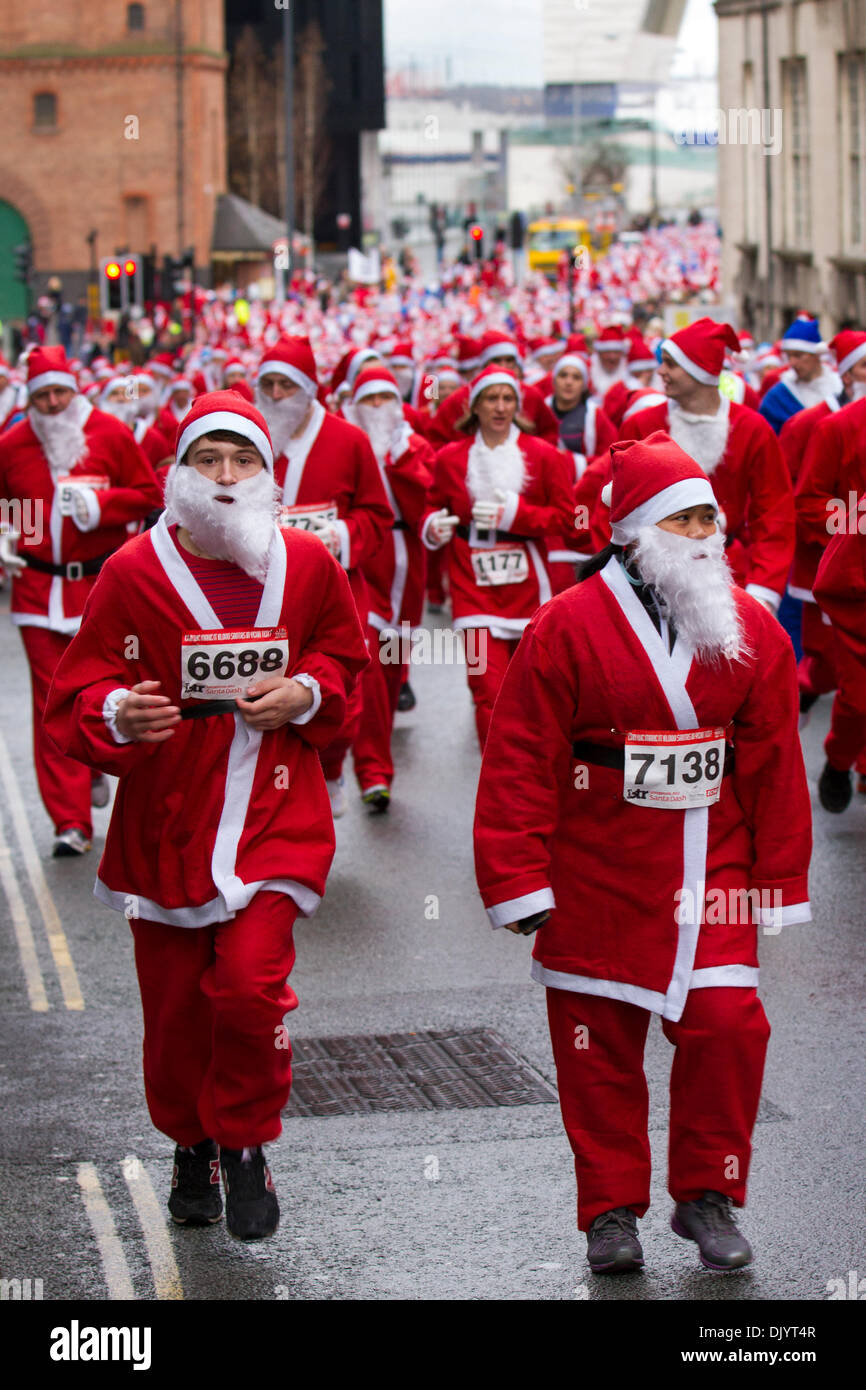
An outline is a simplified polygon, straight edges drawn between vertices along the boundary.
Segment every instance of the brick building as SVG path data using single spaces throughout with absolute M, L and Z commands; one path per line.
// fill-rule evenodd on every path
M 39 291 L 50 274 L 62 276 L 65 299 L 83 293 L 91 260 L 123 251 L 175 256 L 193 246 L 198 280 L 208 283 L 216 200 L 226 190 L 224 6 L 211 0 L 149 0 L 137 5 L 109 0 L 79 0 L 73 5 L 22 5 L 19 0 L 0 0 L 0 76 L 4 97 L 4 139 L 0 148 L 0 320 L 21 315 L 24 294 L 14 278 L 12 248 L 24 239 L 33 243 L 34 287 Z M 97 234 L 92 251 L 87 239 L 94 229 Z

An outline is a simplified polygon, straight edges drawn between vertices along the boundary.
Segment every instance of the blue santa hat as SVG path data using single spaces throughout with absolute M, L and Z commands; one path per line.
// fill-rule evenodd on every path
M 786 331 L 781 341 L 781 346 L 784 351 L 791 351 L 815 353 L 821 353 L 827 350 L 827 344 L 822 341 L 817 319 L 811 318 L 807 315 L 799 315 Z

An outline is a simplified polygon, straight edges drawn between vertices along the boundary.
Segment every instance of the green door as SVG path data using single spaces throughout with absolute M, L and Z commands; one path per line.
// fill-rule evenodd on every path
M 10 203 L 0 200 L 0 320 L 5 329 L 13 319 L 25 319 L 27 312 L 27 302 L 26 287 L 16 279 L 14 248 L 23 242 L 30 241 L 30 234 L 26 221 Z

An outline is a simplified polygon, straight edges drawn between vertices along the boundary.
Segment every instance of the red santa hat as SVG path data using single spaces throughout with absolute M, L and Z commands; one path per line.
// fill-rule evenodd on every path
M 333 395 L 342 387 L 350 393 L 358 374 L 366 361 L 379 357 L 378 351 L 372 347 L 354 348 L 343 355 L 334 369 L 330 383 L 330 390 Z
M 236 356 L 231 356 L 225 363 L 223 367 L 223 379 L 226 380 L 229 375 L 235 372 L 241 372 L 245 379 L 247 369 L 242 360 Z
M 479 344 L 479 354 L 478 359 L 479 365 L 483 368 L 495 358 L 504 357 L 512 357 L 515 361 L 520 362 L 520 355 L 516 340 L 506 333 L 496 330 L 489 330 L 483 334 Z
M 263 375 L 272 373 L 284 376 L 302 388 L 307 395 L 314 397 L 318 390 L 318 381 L 314 356 L 309 338 L 300 336 L 283 336 L 271 347 L 267 348 L 256 373 L 256 383 L 260 382 Z
M 700 466 L 663 431 L 655 431 L 643 440 L 622 440 L 611 445 L 612 479 L 602 490 L 601 498 L 610 508 L 611 535 L 614 544 L 625 545 L 636 539 L 641 528 L 656 523 L 681 510 L 699 505 L 711 506 L 718 512 L 718 505 L 708 478 Z
M 661 351 L 666 353 L 691 376 L 704 385 L 718 386 L 726 348 L 739 352 L 739 341 L 732 327 L 726 323 L 718 323 L 705 316 L 661 342 Z
M 851 330 L 844 330 L 831 339 L 829 345 L 836 358 L 836 369 L 840 375 L 849 370 L 859 361 L 866 356 L 866 332 Z
M 45 347 L 35 347 L 28 357 L 27 366 L 27 387 L 30 395 L 43 388 L 53 386 L 63 387 L 77 392 L 77 381 L 69 366 L 65 350 L 61 344 Z
M 611 325 L 602 329 L 594 341 L 593 348 L 594 352 L 620 352 L 627 353 L 630 346 L 630 340 L 620 325 Z
M 556 362 L 553 369 L 554 379 L 564 367 L 571 367 L 577 369 L 583 377 L 585 383 L 589 382 L 589 371 L 588 364 L 584 357 L 577 353 L 571 352 L 565 352 Z
M 173 372 L 174 354 L 170 352 L 158 354 L 149 360 L 148 365 L 149 370 L 167 381 L 171 378 Z
M 584 333 L 579 332 L 569 334 L 566 340 L 564 351 L 568 354 L 587 355 L 588 349 Z
M 414 367 L 413 346 L 410 340 L 402 340 L 394 343 L 390 351 L 384 354 L 390 366 L 405 367 Z
M 479 395 L 488 387 L 496 385 L 507 385 L 513 388 L 517 397 L 518 405 L 521 399 L 519 378 L 512 371 L 500 366 L 492 365 L 483 369 L 473 380 L 470 387 L 469 407 L 472 408 Z
M 230 431 L 242 436 L 255 446 L 264 459 L 266 468 L 272 473 L 274 464 L 273 449 L 267 425 L 261 413 L 235 390 L 230 389 L 203 394 L 198 397 L 178 426 L 175 453 L 176 461 L 180 463 L 189 448 L 196 440 L 215 431 Z
M 179 390 L 188 390 L 191 394 L 194 390 L 193 382 L 189 376 L 178 375 L 170 384 L 166 390 L 165 395 L 167 401 Z
M 458 369 L 462 372 L 474 370 L 479 364 L 480 343 L 475 339 L 459 333 L 455 337 Z
M 649 346 L 637 330 L 631 334 L 631 345 L 629 349 L 627 361 L 628 368 L 633 372 L 653 370 L 659 365 Z
M 402 399 L 398 384 L 392 373 L 386 366 L 374 365 L 359 372 L 354 385 L 352 400 L 355 405 L 368 396 L 383 392 L 390 392 L 394 394 L 398 401 Z

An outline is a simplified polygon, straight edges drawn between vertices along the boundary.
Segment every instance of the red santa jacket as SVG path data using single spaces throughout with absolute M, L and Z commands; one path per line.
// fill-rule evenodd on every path
M 431 425 L 427 428 L 426 436 L 435 451 L 463 437 L 456 428 L 457 422 L 468 412 L 470 388 L 467 384 L 460 388 L 445 400 L 433 416 Z M 554 446 L 558 446 L 559 432 L 558 421 L 546 405 L 543 397 L 537 389 L 527 384 L 521 384 L 521 403 L 518 412 L 527 418 L 535 428 L 537 437 Z
M 275 461 L 275 479 L 282 492 L 282 506 L 297 509 L 295 517 L 283 516 L 282 525 L 297 525 L 310 515 L 335 515 L 342 542 L 338 559 L 348 573 L 361 618 L 366 621 L 369 603 L 361 566 L 379 549 L 387 544 L 393 517 L 375 457 L 366 434 L 341 416 L 328 413 L 319 402 L 314 402 L 310 421 L 303 435 L 292 443 L 291 461 L 283 454 Z
M 435 459 L 429 444 L 406 425 L 394 458 L 390 453 L 378 467 L 395 520 L 388 539 L 365 560 L 362 567 L 369 594 L 369 623 L 379 630 L 407 621 L 415 628 L 422 620 L 426 574 L 426 552 L 418 533 L 428 509 L 428 495 L 432 484 Z
M 713 490 L 726 519 L 727 557 L 737 583 L 743 585 L 753 596 L 777 603 L 784 592 L 793 556 L 795 535 L 793 491 L 775 434 L 765 420 L 751 408 L 731 402 L 726 450 L 710 478 Z M 668 431 L 668 404 L 642 410 L 624 422 L 620 439 L 643 439 L 656 430 Z M 609 524 L 592 521 L 609 539 Z
M 71 517 L 60 514 L 60 492 L 40 443 L 27 418 L 19 422 L 0 439 L 0 496 L 41 518 L 41 528 L 30 538 L 23 534 L 18 546 L 19 553 L 48 563 L 72 567 L 113 552 L 128 539 L 127 524 L 137 522 L 162 504 L 161 490 L 151 466 L 138 447 L 129 428 L 106 413 L 91 408 L 83 427 L 88 449 L 84 459 L 70 471 L 69 477 L 91 477 L 97 480 L 88 503 L 89 511 L 99 519 L 94 530 L 80 531 Z M 51 575 L 28 568 L 13 580 L 12 619 L 15 624 L 39 626 L 70 635 L 78 629 L 85 602 L 96 581 L 96 575 L 73 576 Z
M 797 536 L 797 561 L 791 593 L 808 601 L 820 558 L 833 536 L 846 524 L 852 493 L 854 502 L 866 489 L 866 399 L 860 399 L 825 417 L 813 432 L 804 455 L 795 492 Z
M 516 439 L 525 461 L 525 481 L 521 494 L 511 494 L 498 533 L 488 533 L 486 541 L 478 540 L 470 518 L 474 500 L 467 489 L 467 469 L 474 436 L 467 436 L 437 452 L 428 512 L 421 529 L 426 544 L 430 513 L 444 507 L 459 518 L 460 526 L 468 535 L 455 534 L 447 549 L 454 628 L 487 627 L 496 635 L 520 635 L 538 605 L 547 601 L 552 593 L 547 560 L 546 536 L 565 533 L 573 523 L 572 486 L 567 455 L 512 426 L 512 439 Z M 502 582 L 497 566 L 509 577 Z
M 699 663 L 680 637 L 670 655 L 616 557 L 602 571 L 558 596 L 536 614 L 505 674 L 485 748 L 475 815 L 476 873 L 492 925 L 501 926 L 544 909 L 553 911 L 536 936 L 532 973 L 544 985 L 621 999 L 675 1020 L 680 1017 L 690 988 L 757 985 L 757 929 L 739 891 L 758 890 L 751 900 L 769 932 L 808 919 L 807 874 L 811 843 L 810 800 L 797 733 L 798 705 L 794 657 L 787 635 L 762 607 L 739 590 L 735 595 L 752 655 L 714 667 Z M 668 731 L 724 728 L 734 751 L 733 772 L 722 777 L 720 799 L 707 807 L 663 809 L 623 799 L 623 769 L 589 759 L 599 745 L 621 750 L 627 731 Z
M 128 689 L 143 680 L 159 680 L 161 691 L 183 710 L 200 706 L 196 699 L 181 700 L 181 643 L 184 634 L 223 628 L 175 544 L 163 516 L 152 530 L 132 540 L 107 562 L 88 602 L 82 625 L 57 667 L 46 713 L 46 729 L 62 751 L 120 781 L 95 891 L 100 901 L 132 915 L 189 928 L 229 919 L 262 888 L 288 893 L 307 916 L 319 905 L 334 849 L 332 817 L 317 750 L 331 742 L 343 722 L 348 696 L 368 657 L 345 573 L 315 537 L 275 529 L 267 578 L 255 627 L 287 629 L 290 675 L 306 673 L 318 683 L 322 701 L 313 718 L 261 733 L 248 727 L 239 713 L 184 720 L 166 742 L 117 742 L 107 722 Z

